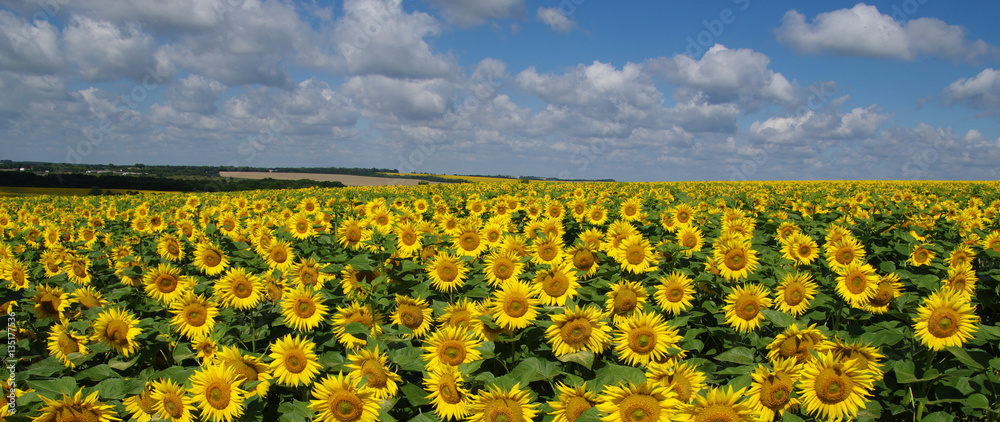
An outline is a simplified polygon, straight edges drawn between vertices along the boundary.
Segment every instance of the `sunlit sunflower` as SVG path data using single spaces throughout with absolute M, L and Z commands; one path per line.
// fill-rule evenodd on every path
M 108 422 L 120 420 L 112 405 L 99 402 L 98 392 L 94 391 L 83 399 L 82 388 L 71 397 L 64 393 L 61 400 L 53 400 L 41 395 L 36 396 L 42 400 L 45 406 L 40 409 L 42 414 L 32 419 L 33 422 L 62 422 L 67 421 Z
M 468 298 L 462 297 L 447 305 L 444 309 L 444 313 L 436 319 L 439 327 L 458 327 L 467 329 L 471 331 L 477 332 L 483 321 L 479 318 L 480 314 L 475 303 L 470 302 Z
M 964 262 L 953 266 L 949 266 L 947 279 L 942 280 L 943 287 L 959 293 L 971 296 L 974 295 L 976 289 L 977 277 L 971 264 Z
M 92 279 L 91 272 L 91 260 L 85 256 L 79 256 L 71 253 L 67 254 L 61 268 L 62 272 L 66 273 L 70 281 L 81 286 L 90 284 Z
M 352 379 L 341 372 L 336 375 L 328 375 L 313 387 L 309 408 L 317 412 L 317 420 L 324 422 L 374 422 L 378 420 L 379 408 L 379 402 L 371 391 L 366 389 L 358 389 Z
M 181 270 L 168 264 L 160 264 L 156 269 L 149 269 L 143 277 L 143 282 L 145 291 L 148 296 L 167 305 L 178 299 L 191 289 L 194 284 L 194 280 L 188 276 L 181 274 Z
M 453 256 L 441 253 L 437 255 L 429 262 L 425 268 L 431 280 L 431 284 L 434 289 L 440 292 L 449 293 L 455 291 L 465 283 L 465 276 L 468 271 L 464 262 Z
M 234 370 L 226 365 L 217 364 L 205 366 L 197 370 L 191 377 L 191 388 L 189 392 L 193 402 L 200 410 L 201 419 L 205 420 L 230 422 L 242 416 L 245 410 L 244 403 L 246 396 L 246 391 L 238 387 L 240 382 Z
M 418 255 L 423 247 L 422 241 L 422 236 L 416 225 L 411 220 L 397 225 L 394 230 L 397 238 L 396 250 L 400 257 L 412 257 Z
M 331 276 L 327 273 L 322 271 L 324 266 L 318 263 L 313 258 L 300 258 L 298 262 L 291 266 L 287 275 L 299 286 L 304 287 L 310 287 L 314 289 L 322 289 L 326 282 Z
M 655 312 L 647 313 L 639 311 L 627 318 L 622 323 L 617 325 L 617 330 L 614 339 L 614 349 L 619 359 L 628 365 L 635 366 L 645 365 L 653 361 L 657 361 L 666 356 L 670 347 L 675 347 L 682 338 L 677 329 L 668 325 L 660 314 Z
M 819 353 L 816 359 L 804 365 L 801 371 L 801 379 L 799 385 L 799 397 L 803 408 L 808 414 L 829 420 L 853 419 L 864 405 L 873 391 L 873 378 L 871 373 L 861 368 L 856 360 L 848 361 L 837 360 L 831 352 Z
M 681 403 L 676 397 L 675 393 L 663 386 L 646 382 L 638 385 L 632 384 L 624 385 L 606 386 L 598 398 L 597 410 L 602 414 L 601 420 L 605 422 L 667 422 L 673 420 L 676 412 Z
M 802 315 L 809 309 L 810 301 L 814 299 L 818 290 L 818 286 L 809 273 L 800 272 L 799 271 L 786 273 L 782 278 L 780 283 L 775 290 L 777 309 L 782 312 L 787 313 L 795 317 Z
M 607 293 L 607 298 L 605 302 L 605 312 L 611 316 L 613 324 L 617 325 L 621 323 L 631 315 L 635 310 L 641 310 L 649 295 L 640 282 L 624 280 L 610 285 L 611 291 Z
M 178 262 L 184 259 L 185 253 L 182 243 L 174 234 L 164 234 L 161 235 L 157 244 L 157 253 L 163 258 L 173 262 Z
M 481 359 L 481 353 L 476 349 L 477 343 L 475 334 L 466 329 L 455 327 L 444 327 L 429 335 L 423 348 L 427 352 L 421 356 L 427 363 L 428 368 L 445 365 L 454 367 Z
M 600 264 L 599 258 L 595 251 L 598 249 L 593 249 L 584 244 L 578 244 L 567 250 L 567 259 L 579 274 L 580 277 L 587 278 L 592 277 L 596 272 Z
M 704 373 L 698 370 L 694 364 L 688 361 L 664 364 L 658 363 L 651 363 L 647 368 L 647 382 L 660 385 L 666 387 L 675 394 L 677 399 L 684 404 L 691 403 L 694 399 L 705 387 L 706 377 Z
M 576 386 L 568 386 L 561 382 L 556 384 L 556 401 L 549 401 L 548 404 L 554 410 L 548 414 L 554 416 L 553 422 L 572 422 L 577 420 L 581 414 L 598 404 L 598 399 L 596 394 L 587 390 L 586 382 Z
M 538 413 L 537 409 L 538 404 L 530 403 L 529 390 L 523 390 L 518 382 L 509 391 L 492 385 L 487 386 L 486 391 L 482 391 L 471 398 L 468 409 L 470 414 L 466 419 L 470 422 L 505 422 L 533 420 Z
M 488 256 L 485 260 L 483 271 L 486 279 L 490 284 L 491 287 L 496 287 L 509 280 L 515 280 L 523 271 L 524 265 L 515 253 L 508 251 L 496 251 Z
M 812 351 L 818 349 L 827 338 L 824 334 L 817 329 L 815 324 L 805 328 L 799 328 L 798 324 L 792 324 L 781 334 L 777 335 L 773 341 L 767 347 L 769 351 L 767 357 L 772 362 L 776 362 L 783 359 L 794 358 L 797 364 L 802 364 L 812 359 Z
M 307 287 L 298 287 L 298 288 L 287 290 L 283 293 L 281 301 L 282 314 L 284 318 L 285 325 L 301 332 L 307 332 L 313 329 L 323 322 L 328 311 L 328 307 L 324 303 L 325 300 L 320 292 Z
M 992 230 L 986 237 L 981 240 L 981 245 L 984 249 L 988 249 L 998 253 L 1000 253 L 1000 231 L 996 230 Z
M 368 306 L 364 306 L 355 302 L 351 302 L 347 307 L 337 307 L 337 311 L 334 315 L 333 319 L 334 331 L 339 342 L 349 349 L 364 347 L 367 343 L 366 338 L 356 336 L 347 330 L 348 325 L 356 322 L 364 326 L 368 335 L 378 335 L 382 333 L 382 315 L 378 313 L 372 314 L 371 310 Z
M 531 247 L 531 262 L 538 264 L 543 264 L 556 265 L 562 261 L 565 256 L 563 249 L 563 243 L 560 238 L 552 237 L 542 236 L 535 239 Z
M 794 233 L 784 242 L 782 247 L 783 257 L 792 261 L 797 265 L 808 265 L 818 258 L 819 254 L 819 245 L 809 235 L 799 232 Z
M 418 298 L 413 298 L 396 294 L 395 298 L 396 302 L 396 308 L 391 317 L 393 323 L 404 326 L 411 330 L 414 338 L 421 338 L 428 332 L 432 325 L 432 310 L 425 300 Z
M 183 385 L 175 383 L 171 380 L 161 379 L 153 382 L 152 381 L 153 389 L 150 396 L 154 404 L 154 408 L 158 419 L 163 419 L 173 422 L 192 422 L 192 414 L 196 408 L 193 403 L 194 399 L 186 394 Z
M 60 321 L 64 319 L 66 311 L 70 305 L 69 296 L 60 286 L 39 285 L 35 287 L 37 292 L 31 300 L 35 303 L 33 308 L 39 320 L 50 318 L 56 321 Z
M 296 240 L 304 240 L 317 235 L 317 232 L 313 226 L 313 220 L 304 213 L 298 213 L 289 218 L 285 223 L 286 229 Z
M 683 248 L 681 251 L 684 255 L 690 257 L 696 252 L 701 251 L 704 245 L 704 237 L 700 228 L 693 225 L 682 225 L 677 232 L 677 243 Z
M 197 338 L 191 342 L 192 349 L 197 353 L 197 357 L 205 361 L 209 361 L 213 359 L 218 349 L 217 341 L 209 336 Z
M 340 245 L 347 249 L 356 250 L 363 248 L 365 241 L 371 238 L 373 230 L 365 228 L 360 219 L 356 217 L 351 217 L 341 221 L 337 230 L 337 240 Z
M 127 412 L 132 415 L 132 420 L 139 422 L 146 422 L 156 417 L 155 401 L 151 398 L 154 387 L 153 383 L 147 382 L 141 392 L 136 395 L 128 397 L 123 400 Z
M 923 244 L 919 244 L 914 246 L 907 261 L 910 264 L 916 267 L 927 265 L 935 258 L 935 251 L 928 249 L 929 245 Z
M 534 286 L 540 300 L 543 305 L 552 306 L 564 306 L 567 300 L 576 296 L 576 290 L 580 287 L 575 272 L 566 260 L 548 270 L 537 270 L 534 281 Z
M 200 295 L 197 295 L 189 291 L 186 295 L 171 303 L 170 310 L 174 315 L 170 322 L 174 326 L 184 335 L 189 339 L 193 339 L 207 336 L 216 323 L 215 319 L 219 313 L 216 304 Z
M 500 289 L 494 291 L 492 306 L 492 314 L 500 327 L 513 330 L 522 329 L 532 324 L 538 314 L 538 308 L 541 303 L 530 283 L 513 280 L 502 285 Z
M 976 256 L 975 251 L 967 245 L 963 243 L 964 244 L 958 244 L 949 254 L 946 260 L 946 262 L 950 268 L 956 268 L 965 265 L 971 265 Z
M 824 342 L 817 350 L 820 352 L 831 352 L 836 360 L 844 362 L 851 360 L 857 360 L 856 364 L 860 369 L 868 371 L 872 374 L 874 380 L 877 381 L 883 379 L 883 373 L 881 363 L 885 356 L 881 354 L 878 348 L 857 341 L 853 342 L 843 342 L 839 338 L 835 337 L 833 342 Z
M 289 334 L 272 342 L 270 357 L 272 361 L 268 367 L 279 384 L 291 387 L 302 385 L 308 386 L 312 384 L 315 377 L 319 374 L 322 367 L 318 362 L 317 356 L 314 352 L 316 344 L 307 338 L 303 338 Z
M 87 309 L 105 306 L 109 303 L 101 294 L 98 290 L 91 286 L 84 286 L 76 289 L 73 293 L 71 299 L 72 302 L 79 303 L 83 309 Z
M 229 264 L 229 257 L 218 247 L 209 243 L 202 242 L 197 245 L 194 254 L 194 264 L 201 272 L 209 276 L 213 276 L 221 273 L 225 271 Z
M 14 291 L 15 290 L 24 290 L 31 282 L 29 274 L 30 274 L 29 267 L 19 260 L 11 258 L 4 264 L 4 260 L 0 260 L 0 279 L 9 281 Z
M 76 364 L 70 360 L 68 355 L 75 353 L 86 355 L 91 351 L 86 347 L 87 341 L 85 337 L 76 333 L 70 329 L 67 322 L 64 322 L 53 325 L 50 331 L 47 346 L 50 355 L 54 356 L 62 362 L 68 368 L 75 368 Z
M 837 277 L 836 292 L 853 307 L 861 308 L 868 303 L 871 298 L 875 295 L 877 289 L 879 278 L 874 269 L 871 265 L 858 261 L 854 261 L 838 269 L 839 276 Z
M 272 376 L 268 365 L 262 362 L 259 357 L 244 353 L 234 346 L 223 346 L 216 355 L 218 362 L 233 369 L 240 383 L 237 387 L 244 388 L 245 384 L 252 382 L 258 382 L 255 388 L 247 391 L 247 398 L 258 396 L 262 397 L 266 396 L 270 388 Z
M 914 319 L 914 326 L 915 334 L 922 344 L 935 351 L 942 350 L 949 346 L 960 347 L 973 336 L 978 329 L 979 317 L 976 313 L 976 307 L 970 304 L 967 296 L 946 289 L 942 289 L 925 298 L 922 304 L 917 310 L 917 315 Z
M 661 309 L 673 315 L 678 315 L 683 311 L 691 308 L 694 297 L 695 291 L 693 287 L 693 280 L 688 276 L 677 271 L 673 271 L 668 275 L 659 278 L 659 283 L 656 287 L 656 292 L 654 298 Z
M 769 370 L 763 364 L 758 364 L 753 374 L 750 388 L 746 393 L 746 406 L 762 421 L 772 421 L 776 415 L 783 419 L 785 410 L 797 409 L 799 405 L 799 400 L 793 396 L 795 389 L 795 385 L 799 377 L 799 370 L 794 359 L 784 359 L 773 362 L 773 370 Z
M 357 300 L 366 300 L 370 290 L 369 286 L 381 275 L 381 270 L 377 269 L 370 271 L 362 271 L 356 270 L 349 264 L 344 266 L 344 268 L 341 273 L 341 278 L 340 285 L 343 290 L 345 296 Z
M 875 314 L 883 314 L 887 312 L 894 299 L 901 297 L 904 289 L 903 285 L 900 281 L 900 277 L 894 273 L 890 273 L 885 275 L 881 275 L 874 295 L 869 299 L 867 303 L 862 305 L 862 309 Z
M 478 257 L 486 248 L 487 244 L 480 234 L 478 224 L 474 224 L 468 222 L 459 226 L 459 229 L 452 242 L 452 246 L 460 256 Z
M 274 240 L 264 257 L 265 261 L 270 268 L 279 270 L 284 273 L 287 270 L 294 264 L 295 256 L 291 244 L 283 240 Z
M 104 343 L 117 353 L 127 357 L 136 351 L 140 345 L 135 339 L 143 331 L 137 327 L 139 321 L 130 311 L 117 308 L 109 308 L 102 311 L 93 323 L 94 332 L 90 341 Z
M 586 220 L 590 225 L 595 226 L 602 226 L 607 221 L 608 217 L 608 213 L 602 206 L 598 205 L 592 205 L 587 208 L 585 216 Z
M 620 241 L 618 247 L 608 251 L 608 255 L 617 261 L 621 266 L 622 270 L 634 274 L 640 274 L 656 270 L 657 264 L 650 242 L 639 234 L 633 234 Z
M 756 329 L 765 318 L 761 310 L 772 307 L 772 302 L 767 288 L 757 282 L 735 287 L 733 293 L 727 295 L 724 309 L 726 322 L 740 333 L 747 333 Z
M 232 307 L 241 310 L 248 310 L 257 306 L 263 298 L 263 286 L 260 278 L 241 267 L 234 267 L 229 269 L 225 275 L 215 282 L 213 289 L 214 295 L 223 307 Z
M 552 325 L 546 328 L 545 335 L 548 342 L 552 347 L 553 354 L 558 357 L 586 350 L 600 355 L 611 343 L 611 328 L 601 319 L 601 311 L 592 305 L 582 308 L 578 305 L 571 309 L 566 309 L 563 313 L 551 315 Z
M 859 261 L 863 261 L 866 254 L 864 248 L 857 239 L 848 234 L 844 236 L 837 241 L 832 243 L 827 243 L 826 248 L 827 263 L 830 268 L 836 271 L 853 262 Z
M 756 270 L 758 262 L 757 252 L 752 248 L 750 239 L 746 238 L 733 238 L 718 245 L 713 251 L 713 260 L 717 262 L 720 273 L 726 280 L 733 281 L 743 279 Z
M 457 368 L 449 365 L 439 365 L 431 368 L 427 371 L 427 375 L 424 379 L 424 389 L 430 393 L 427 397 L 433 405 L 435 414 L 440 418 L 446 420 L 457 420 L 465 418 L 468 414 L 469 401 L 472 397 L 467 389 L 462 386 L 463 378 Z
M 351 363 L 346 365 L 350 370 L 349 377 L 357 383 L 364 382 L 362 389 L 371 391 L 375 399 L 380 400 L 391 398 L 397 396 L 399 389 L 399 385 L 402 381 L 401 377 L 386 366 L 387 356 L 376 347 L 374 351 L 366 349 L 359 349 L 348 354 L 348 359 Z
M 746 389 L 733 390 L 732 386 L 713 388 L 706 390 L 705 395 L 694 395 L 694 403 L 683 406 L 680 415 L 692 422 L 713 422 L 717 421 L 736 422 L 752 422 L 758 420 L 747 404 L 743 399 Z

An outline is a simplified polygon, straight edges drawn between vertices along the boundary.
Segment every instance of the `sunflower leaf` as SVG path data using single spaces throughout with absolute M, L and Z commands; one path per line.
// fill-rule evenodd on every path
M 796 318 L 783 312 L 778 311 L 769 309 L 760 310 L 770 322 L 776 326 L 782 328 L 786 328 L 797 322 Z
M 410 383 L 405 383 L 400 389 L 411 406 L 423 406 L 431 403 L 432 402 L 425 397 L 429 394 L 416 384 Z
M 946 349 L 961 362 L 971 368 L 977 370 L 984 370 L 991 356 L 983 351 L 977 350 L 967 350 L 959 347 L 951 346 Z
M 558 357 L 558 360 L 562 362 L 574 362 L 579 364 L 583 366 L 589 370 L 592 366 L 594 361 L 595 356 L 594 353 L 588 350 L 584 350 L 577 352 L 568 354 Z
M 714 358 L 720 361 L 734 363 L 742 365 L 747 365 L 755 363 L 755 352 L 749 348 L 743 347 L 736 347 L 721 353 Z

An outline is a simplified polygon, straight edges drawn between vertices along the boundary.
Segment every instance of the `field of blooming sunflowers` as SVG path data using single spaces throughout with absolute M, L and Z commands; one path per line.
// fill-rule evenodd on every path
M 93 197 L 40 196 L 0 199 L 0 301 L 8 320 L 8 350 L 0 421 L 489 421 L 601 421 L 1000 420 L 1000 184 L 993 182 L 760 182 L 752 183 L 506 183 Z

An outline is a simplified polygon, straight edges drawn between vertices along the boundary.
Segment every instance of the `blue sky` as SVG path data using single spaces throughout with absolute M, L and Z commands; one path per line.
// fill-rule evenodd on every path
M 402 171 L 455 174 L 497 174 L 635 181 L 782 179 L 998 179 L 1000 169 L 1000 29 L 991 20 L 995 3 L 984 1 L 905 0 L 863 3 L 726 0 L 706 2 L 565 0 L 561 1 L 483 0 L 297 2 L 240 0 L 0 0 L 0 159 L 121 164 L 139 163 L 271 167 L 327 166 L 396 168 Z

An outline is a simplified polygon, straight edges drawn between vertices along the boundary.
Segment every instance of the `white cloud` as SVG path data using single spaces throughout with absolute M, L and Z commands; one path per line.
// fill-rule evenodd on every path
M 219 82 L 197 75 L 191 75 L 170 86 L 165 95 L 171 107 L 178 111 L 201 114 L 212 114 L 218 110 L 216 103 L 221 95 L 226 91 L 226 87 Z
M 524 0 L 480 0 L 476 1 L 460 0 L 428 0 L 429 3 L 441 9 L 444 19 L 450 23 L 465 27 L 481 24 L 492 19 L 517 18 L 523 17 L 525 10 Z
M 627 107 L 646 109 L 662 104 L 663 98 L 650 77 L 645 73 L 642 64 L 626 63 L 621 70 L 615 69 L 612 65 L 596 61 L 589 65 L 580 64 L 561 75 L 538 74 L 535 68 L 531 67 L 519 73 L 516 78 L 519 87 L 526 92 L 536 95 L 550 104 L 588 108 L 594 112 L 607 113 L 617 112 Z
M 96 20 L 83 16 L 75 16 L 63 32 L 63 40 L 69 60 L 75 64 L 80 75 L 88 81 L 102 81 L 126 78 L 141 82 L 148 72 L 145 68 L 155 69 L 157 65 L 155 55 L 157 48 L 156 41 L 137 24 L 129 23 L 121 27 L 109 21 Z
M 992 68 L 986 68 L 973 78 L 962 78 L 951 83 L 943 92 L 945 103 L 950 104 L 963 104 L 982 111 L 986 114 L 1000 114 L 1000 71 Z
M 453 101 L 454 84 L 441 79 L 408 80 L 391 78 L 380 75 L 353 76 L 345 82 L 342 87 L 344 94 L 365 110 L 369 117 L 388 121 L 405 120 L 415 121 L 438 118 L 442 116 L 451 109 Z
M 560 8 L 554 7 L 539 7 L 536 14 L 537 19 L 545 24 L 555 31 L 563 33 L 568 33 L 578 25 L 575 22 L 561 12 Z
M 972 61 L 983 56 L 997 55 L 998 49 L 982 40 L 968 40 L 965 29 L 934 18 L 922 18 L 909 20 L 904 23 L 897 22 L 892 16 L 880 13 L 875 6 L 859 3 L 850 9 L 841 9 L 817 15 L 811 23 L 806 21 L 806 16 L 794 10 L 787 11 L 780 26 L 775 31 L 778 40 L 796 51 L 811 54 L 830 54 L 903 60 L 913 60 L 921 56 L 944 57 L 957 61 Z
M 760 121 L 756 121 L 751 124 L 748 135 L 750 139 L 761 142 L 769 142 L 781 144 L 808 144 L 818 140 L 859 140 L 875 135 L 883 124 L 888 121 L 889 116 L 879 113 L 873 105 L 866 108 L 856 107 L 846 114 L 825 110 L 817 112 L 810 110 L 797 116 L 775 117 Z
M 7 70 L 21 71 L 33 73 L 54 73 L 62 69 L 64 62 L 59 45 L 59 31 L 54 25 L 42 20 L 27 22 L 6 10 L 0 10 L 0 68 Z

